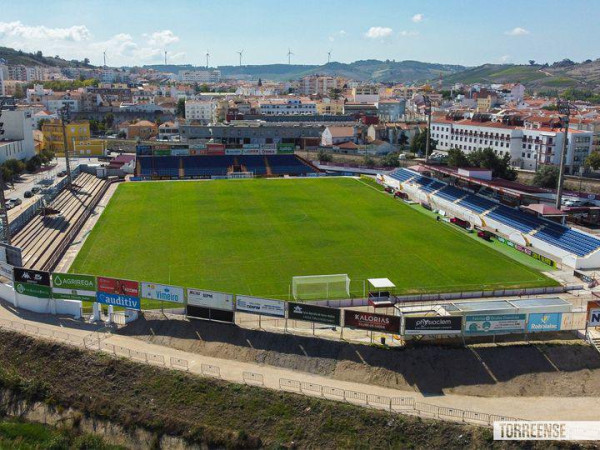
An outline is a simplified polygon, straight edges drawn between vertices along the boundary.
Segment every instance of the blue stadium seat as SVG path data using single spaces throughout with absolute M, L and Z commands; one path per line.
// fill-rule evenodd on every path
M 489 217 L 510 226 L 515 229 L 525 233 L 528 233 L 538 228 L 547 222 L 537 217 L 503 205 L 500 205 L 488 214 Z
M 546 226 L 533 235 L 535 237 L 553 245 L 582 257 L 600 248 L 600 239 L 580 232 L 576 230 L 557 224 L 547 222 Z
M 447 186 L 439 191 L 434 194 L 434 195 L 446 200 L 453 202 L 467 195 L 469 193 L 465 191 L 452 186 Z
M 466 198 L 462 199 L 458 204 L 477 213 L 482 213 L 498 205 L 498 204 L 492 201 L 479 196 L 473 194 L 469 194 Z
M 390 173 L 390 175 L 389 176 L 401 182 L 404 182 L 409 180 L 418 175 L 415 173 L 403 168 L 402 168 Z

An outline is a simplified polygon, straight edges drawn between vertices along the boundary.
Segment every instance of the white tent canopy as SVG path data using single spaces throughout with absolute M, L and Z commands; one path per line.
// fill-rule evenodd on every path
M 387 278 L 372 278 L 367 280 L 369 284 L 373 289 L 386 290 L 392 289 L 396 287 L 394 283 L 393 283 Z

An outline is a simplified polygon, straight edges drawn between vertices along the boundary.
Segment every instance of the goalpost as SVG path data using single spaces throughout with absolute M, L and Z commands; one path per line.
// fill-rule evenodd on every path
M 292 278 L 292 295 L 295 300 L 339 298 L 350 297 L 350 279 L 347 274 L 334 274 L 332 275 L 296 276 Z

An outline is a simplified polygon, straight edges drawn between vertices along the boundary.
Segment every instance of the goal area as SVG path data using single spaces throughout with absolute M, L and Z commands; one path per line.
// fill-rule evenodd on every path
M 350 297 L 350 279 L 347 274 L 334 274 L 332 275 L 296 276 L 292 278 L 292 295 L 295 300 L 326 299 L 331 298 L 345 298 Z

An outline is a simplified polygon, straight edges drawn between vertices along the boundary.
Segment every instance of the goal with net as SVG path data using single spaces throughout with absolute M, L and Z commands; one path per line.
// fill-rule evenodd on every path
M 293 298 L 297 300 L 316 299 L 341 298 L 350 297 L 350 279 L 347 274 L 334 274 L 332 275 L 296 276 L 292 278 L 292 292 Z

